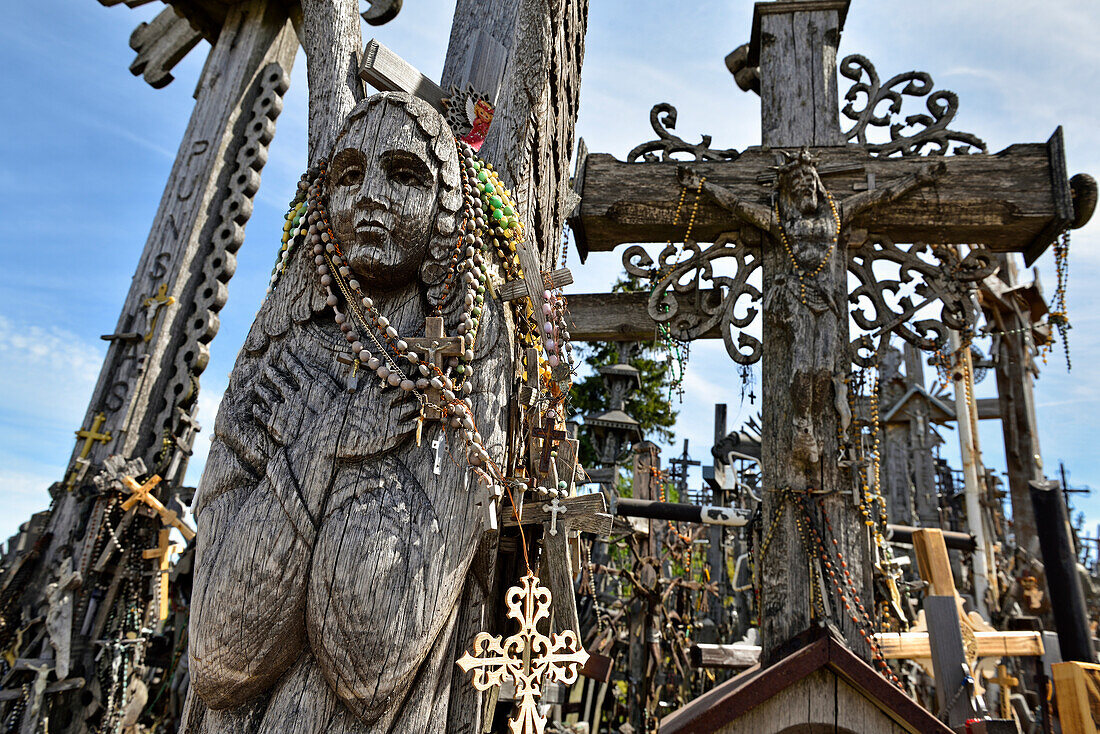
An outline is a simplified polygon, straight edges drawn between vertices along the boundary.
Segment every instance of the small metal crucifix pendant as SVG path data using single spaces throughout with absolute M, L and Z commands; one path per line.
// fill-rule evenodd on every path
M 433 473 L 436 475 L 440 475 L 442 470 L 442 463 L 444 452 L 443 448 L 444 444 L 444 437 L 442 433 L 440 436 L 433 440 L 431 444 L 435 452 L 433 468 Z

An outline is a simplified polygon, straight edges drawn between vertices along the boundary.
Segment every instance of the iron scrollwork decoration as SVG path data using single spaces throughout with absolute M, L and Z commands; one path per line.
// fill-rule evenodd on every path
M 861 247 L 849 250 L 848 271 L 858 279 L 859 285 L 849 296 L 851 316 L 858 328 L 866 333 L 852 341 L 853 362 L 866 368 L 874 364 L 874 352 L 883 347 L 892 333 L 923 350 L 930 351 L 946 346 L 950 330 L 964 332 L 973 330 L 978 315 L 972 300 L 974 284 L 995 272 L 996 266 L 989 250 L 976 248 L 960 259 L 953 248 L 916 243 L 905 249 L 882 236 L 870 237 Z M 938 317 L 917 318 L 921 311 L 939 302 L 940 306 Z M 884 277 L 884 263 L 892 263 L 898 270 L 895 278 Z M 907 284 L 913 284 L 913 292 L 920 300 L 899 293 Z M 897 308 L 891 307 L 887 300 L 888 292 L 897 303 Z
M 672 156 L 678 153 L 687 153 L 693 155 L 695 161 L 727 161 L 734 160 L 741 154 L 735 149 L 714 150 L 710 148 L 712 137 L 708 135 L 701 135 L 701 143 L 691 144 L 668 131 L 676 128 L 677 110 L 670 103 L 659 103 L 652 108 L 650 114 L 651 126 L 659 139 L 638 145 L 629 152 L 627 158 L 627 162 L 652 162 L 676 160 Z
M 675 245 L 667 245 L 659 255 L 657 265 L 640 245 L 629 247 L 623 254 L 624 268 L 633 276 L 656 281 L 648 302 L 648 314 L 658 325 L 667 328 L 672 338 L 685 341 L 699 338 L 717 326 L 720 330 L 727 352 L 735 362 L 746 366 L 760 360 L 762 353 L 762 341 L 742 331 L 757 317 L 761 295 L 759 289 L 748 283 L 750 275 L 761 266 L 760 250 L 745 243 L 739 231 L 722 233 L 710 246 L 703 249 L 695 241 L 684 242 L 683 251 L 689 257 L 679 262 Z M 731 257 L 735 263 L 733 276 L 714 275 L 713 261 Z M 701 287 L 704 281 L 711 285 L 707 288 Z
M 916 244 L 904 248 L 883 237 L 873 237 L 849 252 L 848 270 L 860 284 L 849 295 L 851 317 L 862 334 L 851 342 L 852 362 L 868 368 L 876 363 L 876 354 L 894 334 L 926 352 L 942 348 L 948 343 L 949 330 L 973 331 L 978 312 L 972 301 L 973 284 L 994 273 L 997 268 L 989 251 L 976 247 L 961 260 L 952 248 Z M 655 283 L 647 305 L 648 315 L 674 339 L 686 341 L 700 338 L 719 327 L 727 352 L 736 363 L 750 366 L 762 357 L 762 341 L 744 331 L 760 313 L 761 291 L 747 281 L 761 265 L 760 247 L 747 244 L 738 230 L 722 234 L 706 249 L 693 241 L 684 242 L 681 260 L 674 244 L 663 248 L 656 264 L 641 245 L 630 246 L 623 254 L 622 263 L 629 274 Z M 714 262 L 732 258 L 733 275 L 715 275 Z M 939 304 L 939 314 L 925 312 Z M 913 295 L 901 295 L 910 285 Z M 895 267 L 896 273 L 884 272 Z
M 846 139 L 856 141 L 871 153 L 882 157 L 899 156 L 945 155 L 953 142 L 959 144 L 950 152 L 957 154 L 988 151 L 985 142 L 973 134 L 951 130 L 947 126 L 955 117 L 958 107 L 958 95 L 945 89 L 933 92 L 933 79 L 928 73 L 914 71 L 898 74 L 882 84 L 874 67 L 865 56 L 853 54 L 842 59 L 839 70 L 843 76 L 856 82 L 845 94 L 846 105 L 841 112 L 856 123 L 845 135 Z M 894 123 L 893 118 L 901 113 L 903 95 L 918 98 L 927 96 L 926 105 L 929 114 L 914 114 Z M 890 141 L 885 143 L 867 143 L 867 126 L 889 127 Z M 877 112 L 886 101 L 889 105 L 881 115 Z M 863 107 L 855 108 L 861 97 L 865 98 Z M 860 81 L 865 75 L 868 81 Z

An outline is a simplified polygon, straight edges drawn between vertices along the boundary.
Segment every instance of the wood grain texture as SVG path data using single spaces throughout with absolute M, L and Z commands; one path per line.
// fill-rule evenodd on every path
M 1100 665 L 1075 662 L 1063 662 L 1052 665 L 1054 686 L 1057 703 L 1059 721 L 1063 734 L 1096 734 L 1100 716 Z
M 134 75 L 142 75 L 147 83 L 158 90 L 173 81 L 171 71 L 203 37 L 196 30 L 172 8 L 168 6 L 149 23 L 140 23 L 130 36 L 130 47 L 136 51 L 137 55 L 129 68 Z
M 1001 334 L 996 343 L 997 357 L 994 369 L 998 395 L 997 399 L 1002 428 L 1006 465 L 1012 510 L 1012 522 L 1017 544 L 1033 555 L 1038 555 L 1039 549 L 1034 511 L 1031 503 L 1029 482 L 1043 480 L 1043 466 L 1033 390 L 1034 357 L 1030 335 L 1032 321 L 1021 296 L 1007 292 L 1003 299 L 983 292 L 982 304 L 987 317 Z M 999 256 L 999 277 L 1008 290 L 1018 286 L 1015 263 L 1011 257 Z M 979 419 L 982 404 L 979 399 Z
M 362 45 L 361 25 L 358 0 L 301 0 L 302 18 L 299 28 L 299 38 L 306 53 L 309 93 L 309 117 L 308 159 L 311 166 L 329 152 L 346 116 L 364 96 L 363 86 L 358 75 Z
M 943 157 L 947 170 L 935 186 L 916 191 L 887 208 L 865 213 L 851 222 L 852 226 L 888 236 L 896 242 L 982 242 L 995 251 L 1023 251 L 1048 224 L 1061 216 L 1056 204 L 1051 149 L 1045 144 L 1019 144 L 998 153 Z M 682 226 L 672 224 L 681 189 L 675 163 L 625 163 L 605 154 L 590 154 L 586 160 L 579 212 L 571 221 L 581 252 L 609 251 L 620 243 L 677 241 L 683 235 Z M 882 185 L 914 173 L 929 160 L 920 158 L 884 159 L 873 157 L 857 146 L 813 149 L 821 160 L 821 167 L 850 166 L 825 178 L 828 188 L 840 197 L 865 184 L 869 173 Z M 708 181 L 731 190 L 742 200 L 770 206 L 772 191 L 767 168 L 775 165 L 774 153 L 758 148 L 749 148 L 734 162 L 693 162 L 692 169 Z M 693 231 L 698 242 L 710 242 L 729 229 L 729 216 L 711 202 L 700 203 Z
M 494 576 L 495 540 L 485 534 L 484 498 L 476 487 L 465 488 L 464 456 L 442 462 L 442 475 L 433 475 L 432 440 L 440 434 L 438 424 L 425 428 L 422 448 L 414 444 L 416 405 L 364 378 L 356 395 L 344 394 L 334 350 L 342 341 L 319 290 L 311 259 L 298 256 L 260 312 L 237 363 L 215 427 L 216 438 L 196 503 L 201 533 L 192 609 L 190 731 L 481 732 L 481 697 L 455 673 L 453 662 L 478 631 L 486 630 L 498 582 Z M 494 126 L 498 147 L 481 149 L 516 190 L 531 235 L 546 227 L 558 234 L 564 212 L 552 183 L 547 197 L 518 194 L 568 166 L 586 5 L 560 3 L 502 3 L 504 15 L 487 14 L 483 8 L 458 7 L 452 45 L 464 49 L 463 36 L 491 26 L 508 39 L 515 79 Z M 357 81 L 347 82 L 360 41 L 347 27 L 355 3 L 305 2 L 301 33 L 309 64 L 311 93 L 310 160 L 328 155 L 332 140 L 362 150 L 370 168 L 381 145 L 430 151 L 438 160 L 441 180 L 458 181 L 452 137 L 436 111 L 397 94 L 371 98 L 359 108 L 375 106 L 339 138 L 340 119 L 354 104 Z M 507 404 L 513 374 L 507 320 L 496 300 L 486 304 L 475 354 L 474 414 L 489 451 L 501 459 L 509 445 Z M 379 283 L 360 273 L 378 308 L 404 336 L 422 335 L 432 284 L 422 267 L 412 282 L 391 278 Z M 454 217 L 411 206 L 409 198 L 392 204 L 405 220 L 432 216 L 436 232 L 454 235 Z M 409 240 L 400 246 L 399 258 L 439 258 L 443 250 L 433 243 L 425 257 Z M 410 114 L 390 111 L 390 99 L 405 99 Z M 455 311 L 443 310 L 449 333 L 453 332 Z M 455 52 L 448 56 L 447 69 L 461 67 Z M 555 67 L 555 53 L 574 56 Z
M 763 144 L 771 147 L 820 146 L 835 146 L 845 144 L 839 126 L 836 53 L 842 25 L 838 9 L 815 9 L 763 14 L 760 18 L 759 55 L 762 138 Z
M 226 284 L 236 268 L 235 251 L 240 247 L 270 140 L 297 46 L 283 9 L 265 0 L 252 0 L 233 9 L 199 83 L 196 104 L 114 333 L 148 330 L 151 321 L 143 302 L 163 284 L 176 303 L 161 310 L 150 342 L 112 341 L 86 415 L 86 425 L 101 410 L 108 416 L 104 428 L 116 438 L 105 445 L 95 444 L 89 458 L 97 465 L 109 454 L 143 458 L 148 466 L 156 468 L 165 428 L 175 429 L 175 406 L 197 388 L 197 378 L 208 361 L 207 345 L 218 330 L 217 312 L 227 299 Z M 280 77 L 265 88 L 268 73 Z
M 297 252 L 277 290 L 264 302 L 237 362 L 215 426 L 215 438 L 196 502 L 200 533 L 193 597 L 190 653 L 193 690 L 203 705 L 193 701 L 189 731 L 385 732 L 429 730 L 431 721 L 477 722 L 476 708 L 453 710 L 448 694 L 460 646 L 455 635 L 470 586 L 488 582 L 468 575 L 485 530 L 484 489 L 467 479 L 464 451 L 453 431 L 444 440 L 452 455 L 435 475 L 431 441 L 442 433 L 438 422 L 425 427 L 421 447 L 414 440 L 419 405 L 413 397 L 366 374 L 354 395 L 343 389 L 349 368 L 334 359 L 348 349 L 328 307 L 310 253 Z M 344 241 L 345 255 L 378 308 L 402 335 L 423 334 L 426 317 L 434 312 L 457 224 L 459 173 L 453 137 L 439 114 L 422 101 L 399 94 L 374 95 L 355 108 L 337 143 L 337 151 L 358 151 L 368 171 L 360 191 L 329 203 L 333 222 L 367 202 L 385 202 L 392 256 L 360 266 L 354 238 Z M 475 352 L 473 410 L 486 445 L 499 459 L 505 443 L 510 355 L 500 305 L 487 303 Z M 381 162 L 393 150 L 425 160 L 433 178 L 427 192 L 390 182 Z M 455 291 L 442 308 L 448 332 L 454 332 L 461 303 Z M 429 239 L 405 239 L 409 231 L 429 233 Z
M 227 25 L 222 31 L 196 90 L 196 102 L 114 332 L 149 334 L 149 340 L 112 340 L 82 425 L 88 427 L 99 412 L 107 416 L 102 428 L 113 439 L 92 445 L 82 483 L 89 484 L 109 453 L 143 459 L 149 467 L 159 468 L 165 439 L 177 434 L 177 405 L 192 405 L 198 394 L 198 376 L 206 365 L 207 345 L 217 331 L 217 312 L 225 302 L 226 284 L 235 270 L 234 252 L 240 245 L 281 104 L 297 45 L 282 4 L 248 0 L 227 11 Z M 86 560 L 93 572 L 73 598 L 72 670 L 94 670 L 99 638 L 112 614 L 128 555 L 103 552 L 101 559 L 89 549 Z M 41 553 L 23 591 L 27 608 L 37 607 L 62 555 L 96 542 L 98 525 L 88 525 L 97 501 L 78 485 L 77 491 L 59 493 L 52 509 Z M 52 696 L 46 702 L 57 712 L 79 711 L 79 700 L 101 695 L 100 680 L 85 674 L 89 687 Z M 143 303 L 161 287 L 175 302 L 156 313 L 155 327 Z M 52 717 L 52 729 L 63 733 L 83 730 L 84 716 Z M 139 549 L 156 534 L 148 522 L 146 529 L 128 532 Z M 106 583 L 106 596 L 97 603 L 90 596 L 97 580 Z M 186 456 L 174 464 L 173 481 L 184 474 Z M 70 472 L 81 454 L 77 445 L 70 460 Z M 220 236 L 225 223 L 233 229 L 228 238 Z

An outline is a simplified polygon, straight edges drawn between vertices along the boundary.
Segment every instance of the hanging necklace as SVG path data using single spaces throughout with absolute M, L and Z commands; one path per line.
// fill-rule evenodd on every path
M 774 201 L 773 206 L 781 242 L 798 278 L 800 286 L 800 300 L 803 305 L 807 305 L 805 277 L 806 273 L 797 260 L 788 240 L 780 213 L 778 201 Z M 830 259 L 837 246 L 841 225 L 839 215 L 833 198 L 829 192 L 824 191 L 835 223 L 835 231 L 828 249 L 822 260 L 814 270 L 808 274 L 810 278 L 816 277 L 823 269 Z
M 462 221 L 438 302 L 433 305 L 438 333 L 415 339 L 404 338 L 362 290 L 347 262 L 322 199 L 329 169 L 324 161 L 303 176 L 284 225 L 282 245 L 268 291 L 276 290 L 294 249 L 309 244 L 318 276 L 351 355 L 336 358 L 352 367 L 347 389 L 352 393 L 358 388 L 358 372 L 373 372 L 384 384 L 412 393 L 421 404 L 421 423 L 427 411 L 460 431 L 467 448 L 467 460 L 484 482 L 504 482 L 507 474 L 491 460 L 474 422 L 471 402 L 473 349 L 480 328 L 486 294 L 493 291 L 488 265 L 494 251 L 508 280 L 524 277 L 515 246 L 525 235 L 510 192 L 504 187 L 492 166 L 478 158 L 473 148 L 463 141 L 457 141 L 463 184 Z M 540 332 L 546 327 L 547 337 L 559 335 L 559 309 L 537 315 L 528 303 L 516 319 L 522 343 L 533 347 L 541 341 L 548 351 L 559 352 L 552 339 L 542 340 Z M 462 289 L 463 304 L 456 336 L 443 336 L 440 314 L 457 281 Z M 410 343 L 435 342 L 435 346 L 414 347 Z M 559 340 L 568 340 L 567 331 Z

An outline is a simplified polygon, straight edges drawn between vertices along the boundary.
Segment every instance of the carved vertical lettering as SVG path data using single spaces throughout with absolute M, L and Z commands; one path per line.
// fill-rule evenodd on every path
M 162 252 L 155 256 L 154 261 L 150 275 L 151 279 L 156 280 L 162 280 L 168 273 L 167 264 L 171 261 L 172 257 L 171 253 L 167 252 Z M 178 239 L 178 230 L 176 230 L 176 236 Z
M 205 153 L 210 147 L 209 141 L 205 140 L 199 140 L 194 142 L 190 157 L 184 166 L 189 166 L 191 161 L 196 157 Z M 191 197 L 194 192 L 196 182 L 195 177 L 191 177 L 189 186 L 186 182 L 181 186 L 181 189 L 177 195 L 178 201 L 186 201 Z

